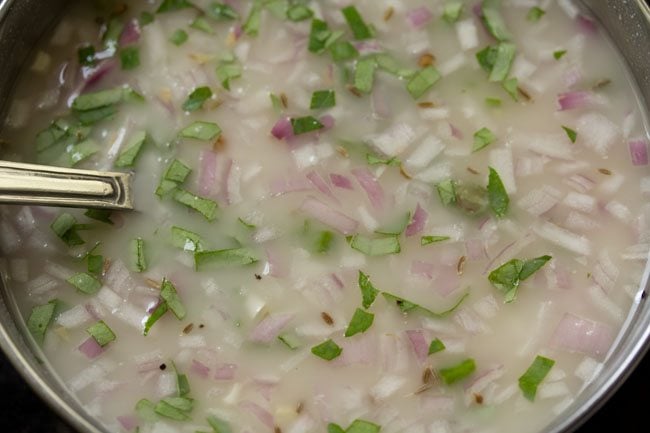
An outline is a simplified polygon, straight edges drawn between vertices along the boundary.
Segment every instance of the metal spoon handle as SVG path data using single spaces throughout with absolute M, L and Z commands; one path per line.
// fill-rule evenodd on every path
M 131 186 L 131 174 L 127 173 L 94 171 L 0 161 L 0 203 L 89 208 L 118 209 L 133 209 L 133 192 Z

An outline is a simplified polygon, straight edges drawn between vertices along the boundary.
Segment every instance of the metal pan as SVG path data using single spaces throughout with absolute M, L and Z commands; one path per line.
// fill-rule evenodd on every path
M 542 433 L 572 432 L 597 411 L 618 388 L 640 361 L 650 346 L 650 303 L 644 293 L 649 290 L 648 281 L 650 266 L 646 266 L 642 286 L 646 290 L 638 294 L 626 323 L 613 346 L 603 369 L 597 378 L 584 389 L 580 397 L 551 423 Z M 82 409 L 81 405 L 50 370 L 39 349 L 34 347 L 26 336 L 26 328 L 16 309 L 16 303 L 6 285 L 3 275 L 0 279 L 0 346 L 22 376 L 45 401 L 79 431 L 93 433 L 106 433 L 105 429 Z M 0 0 L 0 125 L 2 125 L 15 82 L 22 66 L 40 37 L 51 28 L 70 2 L 69 0 Z M 581 5 L 587 9 L 600 21 L 627 64 L 629 72 L 637 87 L 641 103 L 650 113 L 650 7 L 642 0 L 583 0 Z

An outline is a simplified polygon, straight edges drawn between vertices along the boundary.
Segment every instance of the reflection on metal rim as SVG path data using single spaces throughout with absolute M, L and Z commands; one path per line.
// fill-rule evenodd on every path
M 605 403 L 638 364 L 650 347 L 650 304 L 639 292 L 627 320 L 608 357 L 606 365 L 599 376 L 582 391 L 582 396 L 569 407 L 552 423 L 542 433 L 573 432 Z M 44 400 L 79 431 L 91 433 L 106 433 L 105 429 L 95 420 L 83 411 L 79 402 L 64 390 L 64 385 L 49 372 L 45 364 L 37 358 L 38 349 L 34 349 L 23 336 L 24 326 L 14 319 L 18 317 L 13 298 L 5 288 L 5 281 L 0 277 L 0 346 L 21 375 Z M 650 106 L 650 8 L 643 0 L 623 1 L 582 0 L 583 4 L 599 19 L 627 62 L 638 89 L 644 100 L 647 114 Z M 20 0 L 0 0 L 0 78 L 0 94 L 10 96 L 12 84 L 25 57 L 40 35 L 49 27 L 52 17 L 56 17 L 68 0 Z M 650 266 L 646 265 L 641 287 L 647 290 L 650 273 Z M 6 108 L 0 106 L 0 126 Z M 22 58 L 15 53 L 23 53 Z

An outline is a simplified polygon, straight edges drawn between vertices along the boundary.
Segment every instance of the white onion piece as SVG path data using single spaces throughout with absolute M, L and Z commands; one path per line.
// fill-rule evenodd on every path
M 489 156 L 489 163 L 498 173 L 508 194 L 514 194 L 517 190 L 516 181 L 514 171 L 514 165 L 511 147 L 500 148 L 491 150 Z
M 588 383 L 599 374 L 603 367 L 603 364 L 590 357 L 586 356 L 581 362 L 578 366 L 574 372 L 574 375 L 582 380 L 583 382 Z
M 267 316 L 254 327 L 248 338 L 252 341 L 263 343 L 268 343 L 277 337 L 280 332 L 293 318 L 293 314 L 278 314 Z
M 420 363 L 424 363 L 426 361 L 428 354 L 428 343 L 422 330 L 406 330 L 405 333 L 411 345 L 412 350 L 416 358 Z
M 602 157 L 607 155 L 611 147 L 615 145 L 620 138 L 621 133 L 617 125 L 600 113 L 588 113 L 583 115 L 578 119 L 576 129 L 578 133 L 578 142 L 590 149 L 594 151 Z
M 71 329 L 82 325 L 88 322 L 94 318 L 92 317 L 84 306 L 80 304 L 81 305 L 76 305 L 68 310 L 65 311 L 57 316 L 56 323 L 68 329 Z
M 261 423 L 272 429 L 273 429 L 275 424 L 273 415 L 265 409 L 253 402 L 249 401 L 243 401 L 239 403 L 239 407 L 249 412 L 255 416 Z
M 570 313 L 566 313 L 557 326 L 551 338 L 550 343 L 552 347 L 573 352 L 583 353 L 597 358 L 602 359 L 609 349 L 614 339 L 614 333 L 610 327 L 602 323 L 584 319 Z
M 575 192 L 570 192 L 564 197 L 563 203 L 569 207 L 583 212 L 589 213 L 594 211 L 597 203 L 595 198 L 592 196 Z
M 641 139 L 636 139 L 628 141 L 628 147 L 632 163 L 635 166 L 644 166 L 648 165 L 648 144 L 647 140 Z
M 394 123 L 381 134 L 370 136 L 367 140 L 370 145 L 385 156 L 392 157 L 399 155 L 408 148 L 415 138 L 415 131 L 408 125 L 404 123 Z
M 594 285 L 588 289 L 588 293 L 589 293 L 592 303 L 607 314 L 614 319 L 618 321 L 622 321 L 624 317 L 624 313 L 622 309 L 617 305 L 612 300 L 599 285 Z
M 375 209 L 380 210 L 384 208 L 384 193 L 383 189 L 377 180 L 367 168 L 357 168 L 352 170 L 352 173 L 355 177 L 362 188 L 366 193 L 369 201 Z
M 429 165 L 433 159 L 437 156 L 444 150 L 445 146 L 440 139 L 433 135 L 428 135 L 411 153 L 404 162 L 406 169 L 410 171 L 421 169 Z
M 554 187 L 547 185 L 545 185 L 540 188 L 532 189 L 516 203 L 518 206 L 533 215 L 538 216 L 550 210 L 560 201 L 562 193 Z
M 342 213 L 335 210 L 324 203 L 312 197 L 308 197 L 301 205 L 300 209 L 315 219 L 337 230 L 345 235 L 349 235 L 355 233 L 359 223 Z
M 406 378 L 402 376 L 389 375 L 385 375 L 374 385 L 371 387 L 369 392 L 371 397 L 377 402 L 380 402 L 387 399 L 401 388 L 403 387 L 406 382 Z
M 456 33 L 460 46 L 463 51 L 467 51 L 473 49 L 477 47 L 479 43 L 478 34 L 477 28 L 472 17 L 464 20 L 457 22 L 455 26 Z
M 533 228 L 535 233 L 555 244 L 581 255 L 591 255 L 591 242 L 583 236 L 578 235 L 555 225 L 554 223 L 546 222 Z
M 9 256 L 17 251 L 20 247 L 22 243 L 22 240 L 19 234 L 10 223 L 3 218 L 0 222 L 0 249 L 5 255 Z

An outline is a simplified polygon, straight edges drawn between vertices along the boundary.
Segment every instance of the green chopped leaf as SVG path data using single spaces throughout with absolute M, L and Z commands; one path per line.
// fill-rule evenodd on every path
M 441 242 L 447 240 L 451 239 L 450 238 L 449 236 L 441 236 L 429 235 L 427 236 L 422 236 L 421 239 L 421 245 L 423 246 L 428 245 L 434 243 Z
M 484 22 L 487 29 L 498 41 L 507 41 L 512 37 L 506 26 L 505 21 L 501 14 L 501 0 L 483 0 L 481 8 Z
M 183 397 L 169 397 L 163 399 L 157 403 L 154 409 L 155 413 L 161 416 L 179 421 L 185 421 L 190 419 L 189 413 L 193 407 L 193 400 Z
M 143 27 L 153 22 L 155 18 L 154 15 L 149 12 L 145 11 L 143 11 L 140 15 L 139 20 L 139 24 Z
M 285 344 L 289 349 L 294 350 L 302 346 L 302 343 L 300 339 L 296 334 L 290 332 L 286 332 L 279 335 L 278 338 L 281 342 Z
M 196 269 L 198 270 L 207 265 L 234 266 L 245 265 L 257 262 L 258 260 L 252 251 L 247 248 L 235 248 L 230 249 L 207 251 L 197 251 L 194 255 Z
M 276 95 L 272 93 L 269 94 L 271 100 L 272 106 L 274 110 L 277 114 L 279 114 L 283 113 L 284 109 L 285 108 L 281 98 Z
M 488 279 L 492 285 L 503 293 L 505 297 L 505 302 L 509 303 L 515 300 L 517 292 L 520 282 L 528 278 L 543 266 L 547 262 L 553 257 L 546 255 L 524 261 L 519 259 L 513 259 L 507 262 L 490 272 Z
M 189 95 L 187 100 L 183 103 L 183 110 L 190 112 L 195 111 L 201 108 L 206 100 L 210 99 L 213 95 L 212 90 L 206 86 L 195 88 L 193 92 Z
M 502 101 L 500 100 L 502 99 L 489 97 L 485 99 L 486 106 L 487 105 L 493 107 L 499 107 L 502 105 Z
M 242 28 L 245 34 L 249 35 L 254 37 L 258 35 L 261 21 L 261 16 L 262 8 L 263 4 L 261 0 L 255 0 L 251 8 L 247 18 Z
M 188 207 L 200 213 L 209 221 L 213 221 L 218 215 L 218 206 L 215 201 L 195 195 L 183 189 L 177 189 L 174 193 L 173 197 L 175 201 Z
M 124 27 L 124 23 L 122 21 L 119 17 L 113 16 L 108 22 L 106 30 L 103 35 L 102 40 L 103 41 L 108 54 L 114 54 L 116 48 L 118 44 L 119 39 Z
M 468 358 L 453 366 L 448 367 L 440 369 L 438 372 L 441 378 L 445 384 L 450 385 L 454 383 L 464 379 L 471 375 L 476 369 L 475 360 Z
M 161 286 L 160 297 L 164 300 L 168 307 L 177 318 L 177 319 L 182 320 L 186 315 L 186 310 L 174 286 L 170 281 L 165 278 L 162 282 Z
M 92 254 L 88 254 L 86 258 L 87 262 L 87 269 L 90 274 L 97 275 L 101 275 L 103 272 L 104 259 L 102 255 Z
M 482 149 L 496 140 L 496 137 L 488 128 L 484 127 L 474 133 L 474 140 L 473 144 L 472 153 Z
M 242 73 L 242 67 L 237 61 L 233 58 L 220 61 L 216 69 L 216 74 L 218 79 L 226 90 L 230 90 L 230 86 L 231 80 L 241 77 Z
M 175 11 L 186 8 L 194 7 L 188 0 L 164 0 L 159 7 L 156 12 L 161 13 Z
M 149 422 L 154 422 L 157 420 L 157 416 L 154 410 L 156 406 L 152 402 L 146 399 L 142 399 L 137 402 L 135 406 L 135 410 L 139 418 L 144 421 Z
M 374 320 L 374 314 L 365 311 L 359 308 L 357 308 L 351 319 L 349 324 L 345 332 L 345 337 L 350 337 L 356 334 L 365 332 L 372 324 Z
M 70 146 L 66 149 L 67 161 L 66 161 L 68 166 L 73 166 L 83 161 L 93 155 L 99 151 L 99 145 L 95 141 L 91 139 L 87 139 L 79 143 Z
M 102 285 L 97 279 L 88 273 L 82 272 L 74 275 L 67 279 L 67 282 L 74 286 L 80 291 L 86 294 L 94 294 L 98 292 Z
M 402 163 L 397 157 L 385 158 L 380 157 L 372 153 L 366 153 L 366 160 L 369 165 L 379 165 L 398 166 Z
M 264 5 L 276 18 L 281 19 L 286 18 L 288 7 L 289 9 L 289 0 L 265 0 Z M 305 1 L 301 0 L 300 3 L 308 3 Z
M 390 55 L 386 53 L 378 53 L 374 55 L 378 67 L 384 71 L 400 78 L 410 78 L 417 72 L 414 70 L 408 69 L 401 67 L 399 63 L 395 58 Z
M 311 352 L 315 355 L 325 360 L 330 361 L 338 357 L 342 353 L 343 349 L 339 346 L 338 346 L 333 340 L 329 339 L 318 345 L 311 348 Z
M 502 86 L 504 89 L 511 97 L 514 101 L 518 101 L 518 79 L 513 77 L 505 80 L 502 82 Z
M 121 68 L 124 70 L 131 70 L 136 68 L 140 65 L 140 61 L 139 48 L 135 46 L 131 46 L 120 49 L 120 54 Z
M 429 346 L 428 353 L 428 355 L 434 354 L 441 351 L 445 350 L 445 346 L 443 342 L 438 338 L 432 340 Z
M 232 430 L 228 422 L 213 415 L 207 417 L 208 424 L 212 427 L 214 433 L 232 433 Z
M 491 167 L 489 167 L 489 178 L 487 187 L 489 206 L 497 217 L 502 217 L 507 213 L 509 205 L 509 198 L 504 186 L 498 173 Z
M 391 236 L 380 238 L 368 238 L 358 234 L 357 234 L 352 237 L 350 244 L 350 247 L 369 256 L 378 256 L 392 254 L 398 254 L 401 250 L 399 240 L 397 236 Z
M 155 309 L 147 319 L 144 326 L 143 336 L 147 336 L 150 330 L 155 323 L 168 311 L 168 307 L 166 302 L 161 302 Z
M 420 305 L 398 296 L 387 292 L 381 292 L 381 293 L 385 300 L 392 304 L 394 304 L 399 308 L 402 313 L 407 314 L 413 311 L 418 311 L 430 317 L 443 317 L 452 312 L 462 304 L 469 294 L 469 293 L 464 294 L 455 304 L 445 311 L 439 312 L 435 312 Z
M 489 75 L 489 80 L 493 82 L 499 82 L 505 80 L 507 77 L 516 53 L 516 47 L 513 43 L 502 42 L 497 45 L 495 60 Z
M 348 41 L 336 41 L 329 47 L 332 58 L 335 62 L 341 62 L 350 60 L 358 57 L 359 53 L 357 49 Z
M 355 419 L 345 432 L 348 433 L 378 433 L 381 428 L 379 425 L 360 419 Z
M 239 18 L 238 13 L 230 6 L 224 3 L 212 2 L 206 10 L 206 13 L 212 18 L 216 20 L 234 20 Z
M 172 245 L 175 247 L 180 248 L 186 251 L 201 251 L 202 247 L 202 239 L 198 234 L 184 229 L 176 226 L 171 226 L 171 235 Z
M 296 135 L 307 133 L 324 128 L 324 125 L 318 120 L 312 116 L 304 116 L 306 117 L 294 118 L 290 119 L 292 127 L 293 134 Z
M 95 92 L 87 93 L 77 96 L 73 102 L 71 108 L 76 111 L 86 111 L 115 104 L 123 101 L 130 90 L 129 87 L 119 87 Z
M 569 139 L 572 143 L 575 143 L 577 138 L 577 132 L 574 130 L 566 126 L 562 126 L 563 129 L 566 133 Z
M 310 109 L 324 109 L 333 107 L 336 105 L 335 90 L 321 90 L 313 92 L 310 104 Z
M 567 52 L 567 50 L 558 50 L 553 53 L 553 57 L 557 60 L 561 59 Z
M 460 1 L 453 0 L 455 1 L 449 1 L 445 2 L 442 18 L 447 22 L 451 24 L 456 22 L 460 18 L 463 8 L 463 3 Z
M 308 46 L 308 50 L 313 53 L 319 54 L 323 52 L 326 48 L 326 44 L 332 33 L 329 28 L 326 22 L 315 17 L 312 21 L 311 26 L 309 37 Z
M 387 225 L 379 228 L 375 230 L 375 233 L 389 235 L 397 236 L 403 233 L 406 228 L 411 221 L 411 212 L 407 212 L 404 214 L 399 216 L 399 218 Z
M 174 45 L 179 46 L 183 44 L 187 41 L 189 36 L 188 35 L 186 31 L 182 29 L 176 29 L 172 34 L 169 39 Z
M 249 229 L 255 229 L 257 226 L 253 223 L 249 221 L 248 222 L 245 218 L 239 217 L 238 220 L 243 226 Z
M 77 223 L 76 219 L 71 215 L 67 213 L 62 213 L 53 221 L 50 227 L 55 234 L 68 246 L 76 246 L 85 243 L 83 239 L 79 235 L 75 227 Z
M 133 270 L 137 272 L 144 272 L 147 267 L 144 251 L 144 240 L 141 238 L 138 238 L 131 240 L 130 248 Z
M 86 329 L 86 331 L 101 347 L 105 346 L 116 339 L 116 335 L 105 322 L 100 320 Z
M 95 63 L 95 47 L 91 45 L 84 45 L 78 49 L 78 54 L 79 64 L 83 66 L 93 66 Z
M 51 123 L 48 127 L 38 133 L 36 137 L 36 151 L 41 152 L 46 149 L 52 146 L 67 134 L 69 127 L 68 125 L 60 121 L 56 121 Z
M 199 140 L 207 141 L 211 141 L 217 138 L 221 134 L 221 129 L 216 123 L 203 121 L 196 121 L 180 131 L 180 136 L 186 138 L 191 138 Z
M 366 57 L 357 61 L 354 77 L 354 87 L 359 91 L 363 93 L 371 93 L 374 81 L 374 74 L 377 66 L 374 57 Z
M 414 99 L 418 99 L 422 96 L 442 77 L 435 67 L 431 66 L 427 66 L 414 74 L 407 84 L 407 89 Z
M 468 215 L 476 215 L 481 213 L 486 210 L 489 204 L 488 191 L 481 186 L 473 184 L 465 184 L 459 183 L 455 185 L 456 195 L 456 206 Z
M 77 118 L 82 125 L 91 125 L 105 119 L 111 118 L 113 116 L 117 113 L 117 107 L 113 105 L 102 107 L 85 111 L 81 111 L 76 113 Z
M 534 401 L 539 384 L 543 381 L 554 365 L 555 361 L 551 359 L 538 355 L 526 371 L 518 380 L 520 389 L 522 390 L 524 397 L 531 401 Z
M 55 311 L 59 302 L 55 299 L 43 305 L 33 307 L 30 316 L 27 321 L 27 327 L 34 338 L 40 345 L 44 340 L 45 333 L 54 316 Z
M 166 170 L 163 177 L 165 180 L 172 181 L 178 183 L 183 183 L 187 177 L 191 172 L 190 168 L 175 158 L 170 164 Z
M 146 131 L 136 131 L 124 148 L 119 154 L 114 165 L 119 168 L 124 168 L 133 166 L 146 140 L 147 136 Z
M 161 179 L 160 183 L 156 189 L 155 194 L 162 198 L 167 195 L 174 191 L 175 191 L 178 186 L 177 182 L 170 181 L 163 178 L 164 179 Z
M 542 9 L 536 6 L 532 6 L 529 10 L 526 16 L 527 20 L 531 22 L 537 22 L 544 16 L 546 12 Z
M 289 7 L 286 12 L 286 17 L 291 21 L 297 22 L 305 20 L 313 17 L 314 13 L 311 9 L 301 4 L 296 4 Z
M 329 423 L 327 427 L 327 433 L 346 433 L 346 432 L 343 428 L 338 425 L 334 423 Z
M 448 179 L 436 184 L 436 188 L 440 199 L 443 205 L 447 206 L 456 202 L 456 184 L 452 179 Z
M 376 289 L 370 281 L 369 276 L 365 274 L 361 271 L 359 271 L 358 282 L 362 295 L 362 305 L 366 310 L 372 305 L 376 298 L 380 291 Z
M 172 365 L 176 375 L 177 393 L 179 397 L 187 397 L 190 392 L 190 387 L 188 379 L 186 374 L 181 374 L 176 366 L 172 361 Z
M 353 34 L 355 39 L 360 40 L 373 38 L 374 33 L 370 27 L 366 24 L 361 16 L 355 6 L 351 5 L 342 9 L 341 11 Z
M 317 236 L 315 244 L 315 250 L 319 253 L 327 253 L 331 249 L 334 238 L 334 234 L 330 231 L 324 230 L 326 231 L 320 231 Z
M 198 16 L 190 25 L 190 27 L 208 34 L 214 34 L 214 31 L 211 26 L 207 19 L 203 16 Z

